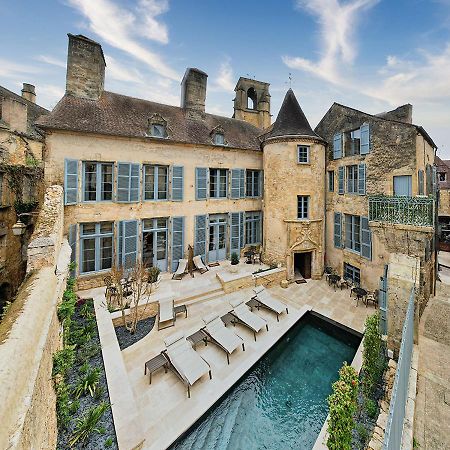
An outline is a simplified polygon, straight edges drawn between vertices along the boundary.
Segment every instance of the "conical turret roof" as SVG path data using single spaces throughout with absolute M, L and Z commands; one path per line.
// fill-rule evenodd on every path
M 296 98 L 292 89 L 289 89 L 286 94 L 276 120 L 271 130 L 265 137 L 266 139 L 270 138 L 286 136 L 308 136 L 321 139 L 312 129 Z

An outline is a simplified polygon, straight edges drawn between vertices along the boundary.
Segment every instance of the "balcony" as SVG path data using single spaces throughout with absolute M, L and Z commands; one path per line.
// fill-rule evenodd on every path
M 383 196 L 371 196 L 369 199 L 369 221 L 384 222 L 395 224 L 399 224 L 416 226 L 433 227 L 434 223 L 435 209 L 434 210 L 435 200 L 433 197 L 405 197 Z

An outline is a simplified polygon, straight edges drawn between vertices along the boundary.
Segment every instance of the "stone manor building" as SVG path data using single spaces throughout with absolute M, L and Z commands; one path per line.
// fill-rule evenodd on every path
M 45 169 L 46 183 L 65 185 L 65 230 L 72 248 L 80 288 L 101 285 L 103 277 L 114 264 L 129 267 L 138 259 L 168 272 L 176 270 L 180 258 L 186 257 L 189 246 L 208 263 L 224 260 L 250 246 L 261 247 L 263 262 L 287 267 L 287 277 L 321 278 L 326 266 L 370 289 L 376 289 L 393 253 L 417 257 L 424 298 L 432 291 L 434 278 L 433 165 L 436 146 L 423 128 L 412 124 L 412 107 L 408 105 L 381 115 L 371 115 L 335 103 L 313 131 L 292 90 L 287 92 L 275 122 L 271 124 L 269 84 L 241 77 L 235 86 L 234 113 L 232 119 L 205 112 L 207 74 L 195 68 L 187 69 L 181 84 L 181 106 L 176 107 L 104 91 L 105 63 L 101 45 L 83 36 L 69 35 L 66 93 L 51 113 L 38 121 L 46 136 Z

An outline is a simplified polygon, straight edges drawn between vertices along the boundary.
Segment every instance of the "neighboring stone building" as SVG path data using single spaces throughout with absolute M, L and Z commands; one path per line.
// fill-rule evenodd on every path
M 436 156 L 435 163 L 436 164 L 437 180 L 439 189 L 438 224 L 439 246 L 440 250 L 446 251 L 450 251 L 450 160 L 443 160 Z
M 34 86 L 23 83 L 22 97 L 0 86 L 0 314 L 6 301 L 11 301 L 25 274 L 27 257 L 26 250 L 33 228 L 33 216 L 22 215 L 21 220 L 26 226 L 17 229 L 23 234 L 14 235 L 13 228 L 18 219 L 18 214 L 28 213 L 36 210 L 43 194 L 43 174 L 42 161 L 44 142 L 43 136 L 34 125 L 38 116 L 49 112 L 35 103 L 36 96 Z

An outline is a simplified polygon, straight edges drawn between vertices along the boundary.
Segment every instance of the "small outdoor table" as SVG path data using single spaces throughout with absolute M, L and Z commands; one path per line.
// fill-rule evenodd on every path
M 351 290 L 356 293 L 357 301 L 356 306 L 358 305 L 358 301 L 361 299 L 364 303 L 364 297 L 368 296 L 367 295 L 367 291 L 365 289 L 358 287 L 356 287 Z
M 334 286 L 334 289 L 336 289 L 338 283 L 341 277 L 340 276 L 335 274 L 330 274 L 328 278 L 329 282 L 330 285 Z
M 148 369 L 149 373 L 149 384 L 151 384 L 152 378 L 152 373 L 159 369 L 160 368 L 164 367 L 165 371 L 166 374 L 167 372 L 168 366 L 168 362 L 166 358 L 161 354 L 158 354 L 158 355 L 151 359 L 146 362 L 144 368 L 144 375 L 146 375 Z
M 185 313 L 185 317 L 187 318 L 188 317 L 187 306 L 185 305 L 179 305 L 174 307 L 174 312 L 175 316 L 180 313 Z
M 205 333 L 204 333 L 202 329 L 201 329 L 196 332 L 192 334 L 186 338 L 190 343 L 191 341 L 192 346 L 195 348 L 197 344 L 203 341 L 205 344 L 206 346 L 207 344 L 207 337 Z
M 226 327 L 228 324 L 232 324 L 234 322 L 235 318 L 232 314 L 228 313 L 225 314 L 225 315 L 221 317 L 221 319 L 223 322 Z
M 247 302 L 246 303 L 247 306 L 251 308 L 251 309 L 255 307 L 257 308 L 259 304 L 257 300 L 253 298 Z

